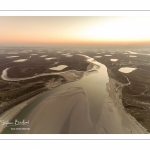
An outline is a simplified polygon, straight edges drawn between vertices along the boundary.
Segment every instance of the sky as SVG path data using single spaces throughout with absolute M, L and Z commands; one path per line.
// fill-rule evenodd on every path
M 0 16 L 0 45 L 20 44 L 29 45 L 27 44 L 42 45 L 47 45 L 72 44 L 76 45 L 80 44 L 87 45 L 89 44 L 94 45 L 110 44 L 111 45 L 118 44 L 122 45 L 139 44 L 150 44 L 150 17 L 136 16 L 135 17 L 131 16 L 127 17 L 123 16 L 109 16 L 76 16 L 34 16 L 18 16 L 20 17 L 14 16 Z

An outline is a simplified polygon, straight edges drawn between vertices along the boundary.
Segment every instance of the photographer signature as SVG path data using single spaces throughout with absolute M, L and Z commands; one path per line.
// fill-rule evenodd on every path
M 20 121 L 16 119 L 15 120 L 14 122 L 9 122 L 8 120 L 6 121 L 4 120 L 0 120 L 0 124 L 1 122 L 3 127 L 5 125 L 7 127 L 12 126 L 16 126 L 20 125 L 27 126 L 29 125 L 29 120 L 27 121 L 26 122 L 24 118 L 22 121 Z

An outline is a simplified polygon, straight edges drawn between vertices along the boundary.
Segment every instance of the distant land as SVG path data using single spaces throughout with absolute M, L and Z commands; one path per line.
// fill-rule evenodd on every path
M 50 134 L 121 134 L 144 134 L 150 132 L 150 76 L 150 46 L 136 45 L 131 46 L 103 45 L 100 46 L 96 45 L 79 45 L 70 45 L 36 46 L 17 46 L 12 45 L 6 46 L 0 46 L 0 72 L 1 76 L 0 83 L 0 131 L 2 134 L 11 133 L 19 134 L 20 133 L 39 134 L 37 133 Z M 15 125 L 15 120 L 17 119 L 23 122 L 23 119 L 29 121 L 27 127 L 22 125 Z M 14 125 L 13 130 L 9 122 L 10 122 Z

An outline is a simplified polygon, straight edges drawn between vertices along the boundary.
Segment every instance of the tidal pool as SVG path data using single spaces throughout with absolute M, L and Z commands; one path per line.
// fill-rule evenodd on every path
M 43 55 L 39 57 L 45 57 L 49 55 Z
M 45 58 L 45 60 L 57 59 L 54 57 L 50 58 Z
M 118 59 L 109 59 L 113 62 L 119 61 L 118 60 Z
M 65 68 L 69 66 L 66 65 L 60 65 L 56 67 L 48 68 L 51 70 L 55 70 L 59 71 L 64 69 Z
M 138 68 L 125 67 L 123 67 L 119 69 L 119 71 L 125 73 L 129 73 L 137 69 Z
M 104 55 L 107 56 L 113 56 L 111 55 Z
M 129 57 L 138 57 L 136 56 L 130 55 Z
M 21 59 L 13 61 L 14 62 L 23 62 L 27 60 L 28 59 Z
M 8 56 L 5 58 L 13 58 L 18 57 L 20 56 Z
M 136 52 L 128 51 L 130 54 L 138 54 Z
M 52 89 L 41 96 L 40 96 L 28 105 L 17 114 L 12 120 L 23 118 L 27 120 L 31 120 L 29 125 L 32 125 L 36 123 L 36 117 L 32 119 L 32 120 L 28 118 L 28 116 L 32 116 L 32 114 L 38 107 L 47 97 L 52 96 L 56 93 L 63 91 L 61 90 L 66 90 L 70 88 L 74 88 L 78 89 L 83 88 L 85 97 L 87 97 L 87 101 L 82 101 L 85 103 L 81 103 L 80 107 L 77 107 L 78 105 L 76 105 L 72 108 L 75 108 L 77 113 L 83 110 L 84 116 L 84 118 L 87 118 L 87 114 L 89 114 L 88 120 L 89 119 L 92 123 L 94 127 L 98 122 L 100 118 L 102 109 L 105 99 L 108 95 L 107 88 L 107 84 L 109 80 L 109 79 L 106 66 L 96 61 L 92 58 L 85 55 L 83 55 L 87 60 L 88 61 L 94 65 L 91 71 L 86 71 L 81 79 L 73 82 L 69 82 L 65 84 L 63 84 L 57 87 Z M 67 99 L 68 103 L 66 107 L 66 99 L 60 98 L 62 102 L 62 108 L 68 107 L 65 111 L 71 110 L 70 109 L 69 104 L 73 98 L 75 94 L 71 94 L 69 99 Z M 17 131 L 10 130 L 12 129 L 8 127 L 2 132 L 5 133 L 16 133 Z M 44 112 L 46 111 L 42 111 L 42 114 L 39 116 L 37 114 L 38 120 L 42 119 L 40 117 L 50 115 Z M 45 122 L 44 122 L 40 124 L 40 128 L 41 132 L 43 129 L 41 130 L 45 124 Z M 78 103 L 74 103 L 79 104 L 80 100 L 80 97 L 79 97 L 74 100 Z M 31 128 L 31 132 L 34 132 L 37 126 Z M 57 117 L 58 120 L 60 120 L 64 119 L 58 116 Z M 81 108 L 87 108 L 88 112 L 83 109 L 81 110 Z M 56 109 L 58 109 L 58 107 L 56 106 L 60 106 L 58 102 L 58 105 L 55 105 Z M 78 123 L 80 129 L 80 126 L 81 122 L 76 122 Z M 70 119 L 74 119 L 72 115 Z M 54 122 L 56 125 L 57 127 L 57 121 L 56 123 Z M 73 128 L 75 127 L 71 126 L 69 127 Z M 54 128 L 52 127 L 48 127 L 52 129 Z M 53 113 L 55 114 L 55 110 Z M 86 127 L 84 130 L 86 131 Z M 23 131 L 24 133 L 27 131 Z

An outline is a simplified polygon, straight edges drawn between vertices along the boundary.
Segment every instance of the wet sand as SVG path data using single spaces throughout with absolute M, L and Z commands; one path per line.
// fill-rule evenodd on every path
M 18 81 L 30 79 L 36 78 L 42 76 L 54 75 L 58 75 L 64 77 L 68 82 L 77 80 L 83 77 L 84 73 L 84 71 L 69 70 L 69 71 L 54 73 L 45 73 L 37 75 L 31 77 L 19 78 L 9 78 L 7 75 L 8 69 L 10 68 L 7 68 L 3 70 L 2 73 L 1 77 L 3 80 L 10 81 Z
M 100 110 L 100 117 L 97 123 L 92 123 L 92 117 L 91 113 L 94 113 L 89 111 L 90 104 L 83 88 L 79 87 L 75 87 L 66 89 L 57 93 L 52 96 L 49 96 L 41 100 L 37 105 L 33 107 L 29 110 L 25 110 L 25 114 L 23 119 L 29 120 L 30 122 L 29 126 L 30 130 L 22 131 L 15 131 L 15 133 L 20 133 L 49 134 L 65 133 L 76 134 L 116 134 L 147 133 L 146 129 L 143 127 L 132 117 L 125 111 L 122 104 L 122 100 L 119 98 L 122 92 L 122 88 L 124 85 L 110 78 L 107 84 L 107 90 L 109 93 L 108 97 L 103 101 L 102 107 L 98 106 Z M 77 72 L 74 70 L 64 73 L 66 79 L 68 73 L 68 81 L 77 79 L 80 74 L 79 79 L 83 75 L 82 72 Z M 106 67 L 95 61 L 91 58 L 84 55 L 90 63 L 91 60 L 95 65 L 101 66 L 101 70 L 106 72 L 107 71 Z M 88 69 L 95 68 L 91 64 L 86 68 Z M 116 83 L 119 84 L 119 88 L 116 87 Z M 72 73 L 73 77 L 70 76 L 70 73 Z
M 62 91 L 58 93 L 53 96 L 50 96 L 46 98 L 36 105 L 32 110 L 28 112 L 28 115 L 23 119 L 31 121 L 28 127 L 31 130 L 25 131 L 17 131 L 14 133 L 20 133 L 47 134 L 68 133 L 72 134 L 77 133 L 83 134 L 86 133 L 93 133 L 93 125 L 90 119 L 89 111 L 88 100 L 83 89 L 79 87 L 75 88 L 70 88 Z
M 49 133 L 53 134 L 62 133 L 71 133 L 69 134 L 78 133 L 92 133 L 92 123 L 90 119 L 89 114 L 87 98 L 82 88 L 71 88 L 70 89 L 62 91 L 61 93 L 57 93 L 55 96 L 46 98 L 46 99 L 39 104 L 31 113 L 28 117 L 27 119 L 31 120 L 30 127 L 31 130 L 26 132 L 29 133 L 41 133 L 45 134 Z
M 93 124 L 91 120 L 90 115 L 88 99 L 83 89 L 84 88 L 77 87 L 71 88 L 61 91 L 57 93 L 52 96 L 47 97 L 35 106 L 32 110 L 28 112 L 28 115 L 23 119 L 31 121 L 29 125 L 30 130 L 22 131 L 15 131 L 15 133 L 41 134 L 126 134 L 137 133 L 135 134 L 148 133 L 135 119 L 125 112 L 121 100 L 119 97 L 121 89 L 116 92 L 115 87 L 116 82 L 114 79 L 110 79 L 107 89 L 109 91 L 109 95 L 105 100 L 102 107 L 101 112 L 100 118 L 97 124 Z
M 110 79 L 109 82 L 108 86 L 109 95 L 105 100 L 103 105 L 100 119 L 96 127 L 96 133 L 113 134 L 144 134 L 148 133 L 146 129 L 135 120 L 131 115 L 126 112 L 122 104 L 122 100 L 119 97 L 119 96 L 122 92 L 122 91 L 121 87 L 116 93 L 116 86 L 115 88 L 116 83 L 121 84 L 119 83 L 113 79 Z

